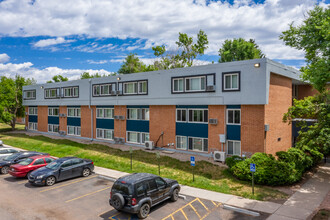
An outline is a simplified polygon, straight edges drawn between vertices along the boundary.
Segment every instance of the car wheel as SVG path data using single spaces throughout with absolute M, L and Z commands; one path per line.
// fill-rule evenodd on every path
M 45 183 L 47 186 L 51 186 L 55 184 L 56 180 L 54 176 L 51 176 L 47 178 Z
M 173 191 L 172 195 L 171 196 L 171 201 L 175 202 L 176 201 L 177 201 L 179 196 L 179 192 L 178 188 L 175 188 Z
M 121 194 L 117 193 L 113 195 L 111 199 L 112 199 L 112 203 L 113 207 L 117 210 L 119 210 L 123 207 L 125 202 L 123 196 Z
M 82 176 L 85 177 L 89 176 L 91 173 L 90 169 L 86 168 L 85 168 L 82 173 Z
M 8 174 L 9 168 L 8 166 L 5 166 L 1 168 L 1 173 L 4 174 Z
M 150 207 L 149 203 L 144 203 L 141 207 L 138 213 L 138 217 L 141 219 L 143 219 L 147 218 L 150 211 Z

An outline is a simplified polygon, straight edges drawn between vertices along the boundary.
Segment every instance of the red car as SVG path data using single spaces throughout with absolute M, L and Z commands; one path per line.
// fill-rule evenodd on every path
M 15 177 L 27 177 L 28 174 L 33 171 L 37 169 L 45 166 L 55 160 L 56 160 L 56 158 L 49 156 L 42 155 L 38 155 L 38 156 L 29 157 L 17 164 L 11 165 L 9 169 L 9 174 Z

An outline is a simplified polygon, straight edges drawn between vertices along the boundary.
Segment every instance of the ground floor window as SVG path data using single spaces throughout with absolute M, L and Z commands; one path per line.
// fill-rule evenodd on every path
M 178 149 L 189 150 L 205 152 L 208 152 L 208 139 L 206 138 L 192 137 L 180 136 L 176 136 L 176 148 Z
M 59 132 L 59 125 L 55 124 L 48 124 L 48 132 L 53 132 L 56 133 L 54 132 Z
M 28 125 L 28 129 L 31 130 L 37 130 L 37 123 L 29 122 Z
M 182 149 L 186 150 L 188 149 L 187 144 L 187 137 L 183 136 L 176 136 L 176 148 L 178 149 Z
M 67 134 L 70 135 L 80 136 L 81 134 L 81 127 L 75 126 L 67 126 Z
M 241 153 L 241 142 L 239 141 L 234 141 L 228 140 L 227 143 L 227 154 L 230 155 L 239 155 L 240 157 Z
M 132 143 L 143 144 L 147 141 L 149 141 L 149 133 L 141 132 L 127 131 L 127 142 Z
M 110 129 L 103 129 L 97 128 L 96 131 L 96 138 L 101 139 L 113 140 L 114 134 L 114 130 Z

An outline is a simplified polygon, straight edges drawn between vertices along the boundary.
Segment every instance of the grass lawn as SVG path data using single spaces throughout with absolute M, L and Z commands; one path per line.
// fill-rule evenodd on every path
M 70 156 L 74 156 L 93 160 L 96 166 L 113 169 L 129 173 L 138 172 L 145 172 L 158 174 L 158 164 L 156 154 L 143 151 L 144 150 L 134 150 L 133 155 L 133 170 L 131 170 L 130 163 L 130 156 L 129 152 L 103 145 L 94 143 L 90 144 L 84 144 L 65 139 L 53 139 L 43 136 L 30 136 L 23 134 L 3 132 L 8 130 L 6 125 L 0 123 L 0 138 L 6 144 L 24 149 L 49 153 L 51 155 L 59 157 Z M 228 170 L 205 161 L 197 162 L 195 169 L 195 182 L 192 181 L 192 168 L 189 161 L 183 162 L 168 156 L 160 156 L 161 176 L 177 180 L 181 184 L 214 191 L 229 194 L 260 200 L 274 200 L 278 199 L 282 200 L 288 197 L 283 193 L 265 186 L 255 186 L 255 194 L 252 196 L 251 184 L 247 182 L 236 180 L 228 171 Z

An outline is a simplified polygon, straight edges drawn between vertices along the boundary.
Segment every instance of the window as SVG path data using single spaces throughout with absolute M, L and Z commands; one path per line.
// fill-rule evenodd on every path
M 38 115 L 38 108 L 36 107 L 29 107 L 28 111 L 29 115 Z
M 240 124 L 240 117 L 241 113 L 240 109 L 227 109 L 227 124 L 241 125 Z
M 113 119 L 114 117 L 114 109 L 112 108 L 97 108 L 97 113 L 96 117 L 99 118 Z
M 36 97 L 36 90 L 28 90 L 24 91 L 24 99 L 35 99 Z
M 37 123 L 29 122 L 28 125 L 28 129 L 31 130 L 37 130 Z
M 83 160 L 78 158 L 74 158 L 76 159 L 72 159 L 72 165 L 75 165 L 83 163 Z
M 103 129 L 97 128 L 96 131 L 96 137 L 99 139 L 104 139 L 113 140 L 114 134 L 114 130 L 110 129 Z
M 176 148 L 178 149 L 182 149 L 187 150 L 188 146 L 187 148 L 187 137 L 183 136 L 176 136 Z
M 51 132 L 56 133 L 54 132 L 59 132 L 59 125 L 53 124 L 48 124 L 48 132 Z
M 238 72 L 234 72 L 236 73 L 223 73 L 223 91 L 239 91 L 240 89 L 240 73 Z
M 228 140 L 227 143 L 227 154 L 230 155 L 239 155 L 240 157 L 241 153 L 241 142 L 239 141 L 232 141 Z
M 62 163 L 61 168 L 65 168 L 71 166 L 72 165 L 72 161 L 70 160 L 68 161 L 66 161 Z
M 204 91 L 206 86 L 205 76 L 200 76 L 202 77 L 193 77 L 185 78 L 186 86 L 186 90 L 187 92 L 192 91 Z
M 208 121 L 208 110 L 206 109 L 189 109 L 189 122 L 200 123 L 207 123 Z
M 93 95 L 95 96 L 99 96 L 100 94 L 100 85 L 93 85 Z
M 146 94 L 147 92 L 147 81 L 140 81 L 139 83 L 138 81 L 138 86 L 139 88 L 138 93 L 141 94 Z
M 173 79 L 173 92 L 184 92 L 183 87 L 184 89 L 183 82 L 183 78 L 177 78 Z
M 176 112 L 177 110 L 177 114 L 176 121 L 179 122 L 186 122 L 187 120 L 187 111 L 189 110 L 185 109 L 177 109 Z
M 166 185 L 165 181 L 160 178 L 157 178 L 155 179 L 158 189 L 164 189 Z
M 56 159 L 50 158 L 45 158 L 46 163 L 48 164 L 55 160 Z
M 147 183 L 148 189 L 147 190 L 148 192 L 157 190 L 157 186 L 155 180 L 151 179 L 153 180 L 148 180 L 148 185 Z
M 48 116 L 59 116 L 59 108 L 57 107 L 49 107 L 48 110 Z
M 81 116 L 81 112 L 80 108 L 68 108 L 67 111 L 68 112 L 67 115 L 69 117 L 79 117 Z
M 137 94 L 137 82 L 130 82 L 128 83 L 124 83 L 124 94 Z
M 65 87 L 67 88 L 63 88 L 64 92 L 64 97 L 78 97 L 79 95 L 79 87 Z
M 105 84 L 93 85 L 93 96 L 107 96 L 111 95 L 111 92 L 114 91 L 115 91 L 115 83 L 107 83 L 109 84 Z
M 138 196 L 144 195 L 145 194 L 144 183 L 145 182 L 141 182 L 141 183 L 136 184 L 136 191 Z
M 67 134 L 69 135 L 80 136 L 81 134 L 81 127 L 75 126 L 67 126 Z
M 35 165 L 40 165 L 45 164 L 44 160 L 41 158 L 42 159 L 38 159 L 32 164 Z
M 148 92 L 148 81 L 146 80 L 142 81 L 126 82 L 122 83 L 123 85 L 123 93 L 124 95 L 128 95 L 137 94 L 135 95 L 141 94 L 139 95 L 147 94 Z M 119 87 L 121 85 L 120 83 Z
M 149 133 L 139 132 L 128 131 L 127 134 L 127 142 L 139 144 L 143 144 L 147 141 L 149 141 Z
M 127 111 L 127 119 L 130 120 L 149 120 L 149 108 L 128 108 Z
M 59 89 L 55 88 L 51 88 L 53 89 L 45 89 L 45 98 L 57 98 L 57 94 L 59 93 Z
M 142 143 L 146 143 L 144 142 L 149 141 L 149 133 L 141 133 L 142 139 Z
M 202 138 L 190 137 L 188 138 L 189 142 L 189 150 L 197 151 L 201 151 L 208 152 L 208 139 Z

